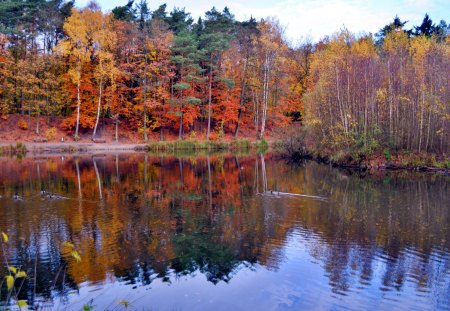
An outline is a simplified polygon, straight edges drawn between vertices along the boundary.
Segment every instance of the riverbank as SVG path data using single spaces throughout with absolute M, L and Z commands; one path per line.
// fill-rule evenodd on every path
M 236 139 L 234 140 L 210 141 L 186 140 L 166 141 L 149 143 L 147 146 L 148 151 L 159 152 L 189 151 L 215 151 L 226 150 L 230 151 L 249 150 L 266 151 L 270 148 L 276 148 L 282 144 L 277 141 L 268 142 L 265 140 L 260 140 L 252 141 L 248 139 Z
M 282 144 L 278 141 L 253 141 L 246 139 L 225 141 L 210 141 L 180 140 L 152 142 L 147 144 L 125 143 L 88 143 L 84 142 L 50 143 L 34 143 L 26 142 L 13 144 L 9 142 L 0 142 L 0 156 L 16 156 L 23 157 L 27 155 L 61 155 L 94 154 L 144 152 L 172 155 L 218 152 L 248 153 L 252 151 L 262 153 L 269 151 L 278 151 L 296 162 L 305 159 L 310 159 L 336 167 L 361 171 L 406 170 L 411 171 L 432 172 L 450 175 L 450 160 L 449 156 L 423 153 L 419 154 L 402 152 L 404 153 L 391 154 L 386 152 L 355 158 L 348 154 L 338 153 L 333 155 L 320 153 L 313 151 L 292 152 L 292 150 L 284 149 Z
M 287 153 L 288 156 L 295 161 L 299 161 L 303 159 L 310 159 L 322 163 L 331 165 L 335 167 L 350 169 L 361 171 L 401 170 L 438 173 L 446 175 L 450 175 L 450 158 L 445 155 L 438 155 L 426 153 L 412 153 L 402 152 L 393 154 L 385 152 L 381 153 L 376 153 L 369 155 L 365 155 L 359 158 L 356 158 L 349 154 L 340 153 L 333 155 L 325 154 L 316 152 L 305 151 L 302 153 Z
M 44 154 L 89 153 L 121 152 L 145 151 L 148 145 L 144 144 L 135 144 L 113 143 L 79 143 L 75 142 L 65 143 L 31 143 L 27 142 L 25 143 L 19 143 L 15 144 L 7 143 L 0 143 L 0 155 L 23 155 L 27 153 L 36 154 Z
M 320 142 L 308 132 L 304 130 L 293 129 L 286 137 L 282 144 L 285 154 L 293 161 L 301 161 L 304 159 L 310 159 L 336 167 L 346 168 L 355 170 L 364 171 L 405 170 L 409 171 L 436 172 L 450 175 L 450 158 L 448 154 L 444 152 L 435 153 L 433 152 L 416 152 L 390 148 L 387 145 L 380 142 L 372 142 L 371 148 L 364 148 L 357 144 L 343 145 L 328 145 Z
M 280 145 L 277 141 L 268 143 L 266 140 L 257 141 L 253 141 L 246 139 L 237 139 L 239 140 L 221 141 L 209 141 L 181 140 L 154 142 L 146 144 L 126 143 L 88 143 L 84 142 L 50 143 L 35 143 L 27 142 L 23 143 L 19 142 L 15 144 L 8 142 L 0 142 L 0 155 L 24 155 L 28 153 L 33 154 L 62 154 L 89 153 L 93 154 L 111 152 L 117 153 L 124 152 L 142 152 L 165 153 L 174 153 L 178 151 L 184 152 L 225 151 L 246 151 L 255 150 L 259 152 L 264 152 L 271 148 L 276 148 Z

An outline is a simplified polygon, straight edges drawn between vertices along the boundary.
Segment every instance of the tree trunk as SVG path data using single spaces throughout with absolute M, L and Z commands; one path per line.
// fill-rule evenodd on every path
M 183 90 L 181 90 L 181 94 L 180 105 L 181 109 L 180 110 L 180 120 L 179 135 L 179 139 L 182 139 L 183 129 Z
M 256 133 L 258 133 L 259 123 L 259 104 L 258 95 L 255 90 L 253 90 L 254 106 L 254 116 L 255 114 L 254 123 L 256 131 Z
M 393 110 L 392 95 L 393 90 L 391 80 L 390 63 L 389 59 L 387 63 L 388 67 L 388 83 L 389 91 L 388 89 L 389 95 L 388 94 L 389 106 L 389 142 L 391 145 L 392 147 L 392 137 L 393 127 L 392 118 Z
M 207 136 L 207 140 L 209 141 L 211 126 L 211 111 L 212 93 L 212 75 L 213 71 L 212 62 L 212 57 L 211 55 L 210 63 L 211 65 L 209 77 L 209 87 L 208 106 L 208 117 Z
M 29 106 L 28 109 L 28 128 L 31 128 L 31 106 Z
M 368 122 L 368 110 L 369 90 L 367 73 L 367 69 L 366 67 L 365 74 L 365 93 L 364 112 L 364 130 L 363 128 L 364 136 L 364 146 L 367 147 L 368 131 L 367 132 Z
M 40 121 L 40 102 L 38 101 L 36 101 L 36 95 L 34 95 L 35 99 L 35 104 L 37 109 L 36 110 L 36 116 L 37 114 L 36 121 L 36 135 L 39 135 L 40 133 L 39 129 Z
M 51 124 L 50 123 L 50 116 L 51 112 L 50 111 L 49 94 L 50 91 L 47 87 L 46 89 L 46 105 L 45 103 L 46 108 L 45 108 L 47 116 L 47 123 L 50 127 Z
M 266 59 L 264 67 L 264 77 L 263 98 L 263 102 L 261 124 L 261 129 L 259 138 L 262 140 L 264 137 L 265 127 L 267 115 L 268 101 L 268 96 L 269 90 L 268 92 L 269 86 L 269 69 L 270 71 L 269 64 L 269 56 L 266 56 Z
M 103 80 L 101 77 L 100 81 L 99 90 L 99 96 L 98 100 L 97 113 L 96 122 L 95 124 L 92 138 L 94 139 L 96 135 L 98 125 L 100 116 L 101 106 L 102 95 L 102 91 L 103 83 L 102 85 Z
M 21 112 L 23 117 L 25 114 L 24 99 L 24 94 L 23 87 L 24 89 L 24 84 L 25 83 L 21 82 Z
M 429 149 L 430 134 L 431 122 L 431 109 L 428 113 L 428 119 L 427 134 L 425 150 L 428 151 Z
M 78 140 L 79 138 L 79 132 L 80 114 L 81 101 L 80 94 L 80 80 L 78 80 L 77 85 L 77 117 L 76 122 L 75 139 Z
M 146 104 L 147 84 L 147 53 L 145 56 L 145 60 L 144 79 L 144 84 L 143 93 L 144 91 L 143 98 L 143 118 L 144 140 L 146 142 L 148 142 L 147 127 L 147 117 Z
M 423 117 L 424 111 L 423 113 L 424 105 L 424 100 L 425 102 L 424 95 L 424 87 L 422 87 L 422 104 L 419 108 L 420 112 L 419 111 L 420 116 L 419 135 L 418 152 L 420 153 L 421 152 L 422 142 L 423 121 Z
M 241 86 L 241 90 L 239 107 L 238 112 L 238 118 L 236 126 L 234 133 L 234 137 L 237 138 L 238 136 L 239 129 L 243 111 L 245 92 L 246 84 L 247 80 L 248 64 L 248 56 L 247 54 L 245 61 L 244 74 Z
M 40 114 L 39 109 L 37 113 L 36 129 L 36 134 L 39 135 L 40 133 L 40 127 L 39 129 L 40 121 Z
M 160 141 L 163 141 L 164 139 L 163 133 L 164 125 L 163 118 L 164 120 L 165 112 L 165 101 L 163 98 L 162 103 L 161 115 L 160 117 L 161 121 L 160 134 Z

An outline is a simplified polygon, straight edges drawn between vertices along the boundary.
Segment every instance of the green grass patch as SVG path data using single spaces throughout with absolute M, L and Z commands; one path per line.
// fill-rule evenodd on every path
M 248 150 L 252 148 L 252 145 L 250 141 L 246 139 L 239 139 L 233 141 L 229 144 L 230 149 L 235 150 Z
M 205 141 L 181 140 L 175 141 L 160 142 L 148 143 L 148 150 L 152 151 L 173 152 L 179 150 L 189 151 L 210 150 L 221 150 L 228 149 L 229 145 L 225 142 Z
M 153 152 L 157 152 L 172 153 L 178 151 L 190 151 L 194 152 L 205 151 L 244 151 L 249 150 L 253 148 L 252 144 L 249 140 L 245 139 L 241 139 L 237 140 L 234 140 L 230 142 L 220 141 L 207 141 L 185 140 L 170 141 L 154 142 L 148 144 L 147 147 L 148 151 Z
M 386 149 L 383 150 L 383 154 L 385 158 L 387 161 L 391 161 L 392 157 L 390 150 L 386 148 Z
M 269 148 L 269 146 L 266 140 L 262 139 L 260 140 L 258 140 L 255 144 L 255 146 L 259 152 L 266 152 Z

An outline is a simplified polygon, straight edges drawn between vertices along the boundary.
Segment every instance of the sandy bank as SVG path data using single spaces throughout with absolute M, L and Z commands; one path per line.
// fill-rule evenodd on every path
M 116 153 L 121 152 L 125 152 L 142 151 L 147 146 L 144 144 L 135 144 L 113 143 L 80 143 L 76 142 L 58 143 L 31 143 L 27 142 L 22 144 L 26 146 L 27 152 L 33 154 L 52 153 L 104 153 L 111 152 Z M 8 142 L 0 142 L 0 147 L 7 147 L 15 144 Z

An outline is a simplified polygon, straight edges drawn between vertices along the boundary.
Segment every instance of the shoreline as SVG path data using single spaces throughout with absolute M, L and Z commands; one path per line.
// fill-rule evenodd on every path
M 169 154 L 179 152 L 201 152 L 226 151 L 237 152 L 243 150 L 250 150 L 254 149 L 262 151 L 266 151 L 270 148 L 266 141 L 260 142 L 252 142 L 246 139 L 231 141 L 201 141 L 185 140 L 163 141 L 152 141 L 146 144 L 142 143 L 124 143 L 108 142 L 104 143 L 86 142 L 19 142 L 16 143 L 10 142 L 0 142 L 0 156 L 14 156 L 57 155 L 97 154 L 114 153 L 153 152 L 158 153 L 165 153 Z
M 4 149 L 8 150 L 17 148 L 18 145 L 21 149 L 19 153 L 25 154 L 29 153 L 34 155 L 39 154 L 65 154 L 88 153 L 97 154 L 95 153 L 114 152 L 141 152 L 146 150 L 148 144 L 122 143 L 89 143 L 79 142 L 57 143 L 32 143 L 28 142 L 15 144 L 10 142 L 0 142 L 0 150 Z M 4 152 L 4 155 L 14 155 L 15 153 Z
M 359 163 L 355 163 L 354 161 L 348 161 L 342 160 L 338 161 L 334 160 L 327 156 L 314 156 L 310 154 L 294 157 L 286 151 L 285 155 L 289 158 L 296 162 L 299 162 L 303 160 L 309 161 L 313 161 L 331 166 L 335 168 L 344 169 L 361 172 L 362 173 L 380 172 L 399 171 L 403 171 L 425 173 L 432 173 L 450 176 L 450 168 L 446 167 L 439 167 L 431 165 L 415 165 L 410 163 L 402 164 L 395 161 L 383 161 L 375 163 L 374 159 L 368 159 Z
M 435 173 L 450 176 L 450 168 L 444 167 L 438 167 L 431 165 L 422 165 L 402 164 L 395 161 L 379 161 L 375 163 L 369 159 L 357 163 L 343 160 L 337 161 L 328 156 L 315 156 L 308 154 L 301 156 L 294 156 L 287 151 L 279 150 L 272 144 L 268 144 L 261 150 L 259 146 L 244 140 L 246 142 L 244 146 L 235 146 L 230 142 L 180 141 L 149 142 L 148 144 L 126 143 L 116 143 L 74 142 L 54 143 L 50 142 L 40 143 L 28 142 L 15 144 L 11 142 L 0 142 L 0 157 L 11 156 L 43 156 L 47 155 L 60 156 L 87 154 L 95 155 L 117 153 L 137 153 L 154 152 L 168 155 L 184 151 L 198 153 L 206 151 L 223 151 L 238 152 L 242 150 L 278 151 L 282 158 L 289 158 L 295 162 L 299 162 L 303 160 L 310 160 L 329 165 L 337 168 L 346 169 L 363 172 L 388 171 L 404 171 L 430 173 Z

